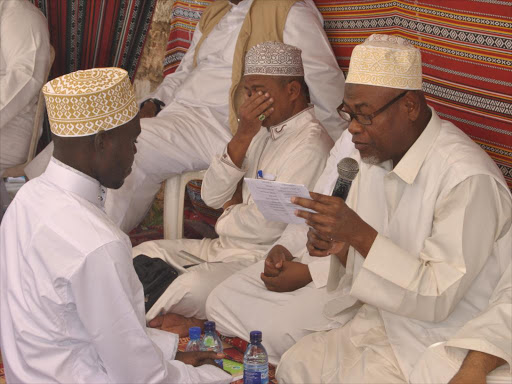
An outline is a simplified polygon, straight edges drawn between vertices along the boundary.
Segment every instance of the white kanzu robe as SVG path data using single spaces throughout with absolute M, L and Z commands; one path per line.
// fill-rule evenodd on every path
M 487 377 L 487 384 L 510 383 L 512 379 L 512 264 L 509 264 L 493 294 L 487 308 L 475 318 L 471 320 L 451 338 L 446 342 L 442 342 L 431 345 L 416 364 L 410 376 L 410 382 L 414 384 L 431 383 L 441 383 L 448 382 L 460 368 L 468 350 L 480 351 L 501 358 L 507 362 L 490 373 Z
M 236 336 L 248 341 L 250 331 L 256 329 L 262 331 L 264 344 L 272 364 L 278 364 L 282 354 L 304 336 L 314 331 L 327 330 L 339 326 L 339 321 L 328 319 L 323 313 L 323 307 L 332 298 L 326 287 L 330 264 L 330 257 L 319 258 L 310 256 L 306 248 L 308 227 L 305 225 L 289 224 L 274 245 L 282 245 L 290 251 L 297 261 L 308 265 L 313 281 L 301 289 L 291 292 L 274 292 L 267 290 L 260 276 L 264 269 L 263 260 L 230 276 L 213 290 L 209 296 L 206 305 L 206 317 L 216 322 L 218 331 L 227 336 Z M 315 192 L 330 195 L 338 177 L 337 165 L 340 160 L 353 153 L 354 147 L 349 132 L 345 131 L 332 149 L 325 167 L 314 188 Z M 269 322 L 268 318 L 275 318 L 281 320 Z M 348 134 L 347 140 L 342 138 Z
M 389 161 L 374 167 L 360 162 L 360 171 L 353 184 L 346 202 L 367 222 L 380 232 L 365 259 L 350 247 L 346 271 L 336 257 L 332 257 L 328 287 L 337 291 L 337 298 L 330 301 L 324 308 L 324 315 L 345 325 L 332 331 L 310 334 L 283 355 L 277 374 L 279 382 L 407 382 L 414 365 L 429 346 L 448 339 L 467 322 L 487 307 L 490 296 L 510 262 L 511 213 L 512 205 L 509 191 L 498 168 L 480 148 L 451 123 L 441 120 L 434 111 L 427 127 L 395 168 Z
M 231 376 L 213 366 L 194 367 L 174 360 L 178 341 L 177 335 L 145 327 L 143 290 L 132 264 L 130 240 L 103 212 L 105 189 L 97 181 L 53 159 L 43 175 L 27 183 L 19 192 L 7 211 L 0 229 L 0 341 L 7 382 L 46 383 L 229 383 Z
M 234 50 L 242 24 L 253 0 L 244 0 L 231 8 L 215 27 L 201 46 L 197 58 L 197 66 L 193 67 L 195 47 L 201 36 L 201 32 L 196 30 L 190 47 L 176 72 L 167 76 L 152 96 L 165 102 L 166 106 L 156 117 L 141 120 L 142 132 L 138 139 L 138 150 L 132 172 L 122 188 L 111 192 L 106 203 L 106 211 L 124 231 L 128 231 L 142 220 L 163 181 L 174 175 L 193 170 L 207 169 L 213 157 L 221 152 L 232 136 L 228 122 L 228 107 Z M 337 63 L 323 28 L 322 17 L 311 0 L 295 3 L 289 11 L 283 34 L 283 42 L 301 49 L 305 75 L 317 116 L 332 137 L 337 139 L 346 125 L 335 110 L 342 101 L 344 89 L 344 77 Z
M 280 236 L 286 227 L 285 223 L 267 221 L 258 209 L 245 182 L 242 189 L 243 202 L 227 208 L 217 222 L 216 231 L 220 237 L 216 239 L 190 240 L 191 239 L 150 241 L 133 248 L 134 257 L 140 254 L 165 259 L 169 264 L 184 263 L 175 254 L 182 249 L 209 262 L 189 269 L 172 283 L 147 314 L 147 320 L 152 319 L 162 311 L 176 313 L 189 317 L 205 318 L 205 302 L 212 289 L 233 273 L 250 265 L 263 258 L 269 248 Z M 215 157 L 204 178 L 202 186 L 202 196 L 206 203 L 214 207 L 222 207 L 224 203 L 230 200 L 237 187 L 238 183 L 243 177 L 256 178 L 258 170 L 274 175 L 277 181 L 289 183 L 303 184 L 309 188 L 313 186 L 323 169 L 333 142 L 325 130 L 316 119 L 313 108 L 309 107 L 284 122 L 268 129 L 263 127 L 253 139 L 248 149 L 241 169 L 234 165 L 225 149 L 223 153 Z
M 46 18 L 33 4 L 26 0 L 13 1 L 5 0 L 0 0 L 0 175 L 4 169 L 26 162 L 32 134 L 37 102 L 41 88 L 45 82 L 50 63 L 50 48 L 49 35 Z

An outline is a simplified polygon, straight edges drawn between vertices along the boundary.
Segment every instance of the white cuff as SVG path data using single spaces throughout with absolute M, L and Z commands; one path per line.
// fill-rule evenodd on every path
M 330 257 L 319 258 L 319 261 L 314 261 L 308 264 L 308 267 L 314 284 L 317 289 L 324 288 L 327 284 L 329 274 L 330 264 Z

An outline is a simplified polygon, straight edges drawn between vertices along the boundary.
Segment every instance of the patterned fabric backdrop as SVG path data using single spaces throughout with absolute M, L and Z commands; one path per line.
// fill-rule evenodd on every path
M 172 12 L 170 33 L 167 45 L 167 49 L 164 61 L 164 76 L 175 71 L 184 55 L 189 48 L 196 25 L 200 18 L 205 7 L 215 0 L 175 0 Z
M 392 33 L 411 40 L 422 52 L 424 81 L 423 85 L 428 101 L 438 112 L 441 117 L 454 123 L 486 150 L 502 171 L 508 184 L 512 188 L 512 2 L 495 0 L 413 0 L 391 1 L 334 0 L 314 0 L 324 18 L 324 26 L 341 68 L 346 72 L 353 47 L 361 42 L 372 33 Z M 192 33 L 202 11 L 210 1 L 176 0 L 174 7 L 167 53 L 164 64 L 166 74 L 174 72 L 189 45 Z
M 116 66 L 126 69 L 133 80 L 151 22 L 156 0 L 31 0 L 47 17 L 49 26 L 51 43 L 55 49 L 56 53 L 55 63 L 52 68 L 52 78 L 77 70 L 98 67 Z

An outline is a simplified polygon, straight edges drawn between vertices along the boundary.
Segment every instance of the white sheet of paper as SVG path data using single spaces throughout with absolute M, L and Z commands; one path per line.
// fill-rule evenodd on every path
M 265 218 L 270 221 L 275 221 L 288 223 L 301 224 L 306 221 L 302 218 L 296 217 L 294 211 L 298 209 L 312 211 L 291 203 L 290 199 L 295 196 L 311 199 L 308 189 L 303 185 L 264 180 L 260 179 L 244 178 L 244 179 L 258 208 Z

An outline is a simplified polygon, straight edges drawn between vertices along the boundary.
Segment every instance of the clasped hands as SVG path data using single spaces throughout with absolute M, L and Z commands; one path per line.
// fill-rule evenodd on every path
M 310 283 L 312 279 L 308 266 L 299 262 L 292 261 L 294 256 L 284 247 L 280 245 L 275 245 L 270 251 L 264 263 L 264 271 L 260 276 L 268 290 L 278 292 L 290 292 L 301 288 Z

